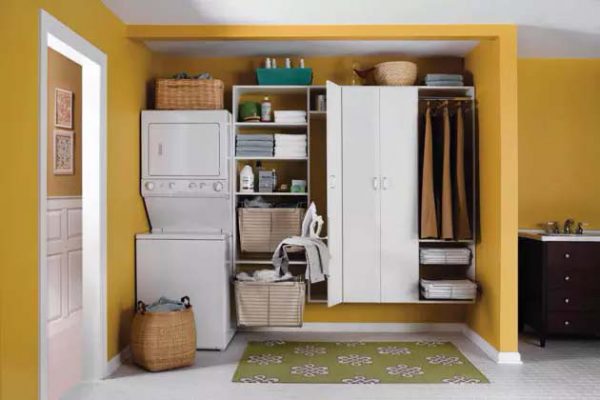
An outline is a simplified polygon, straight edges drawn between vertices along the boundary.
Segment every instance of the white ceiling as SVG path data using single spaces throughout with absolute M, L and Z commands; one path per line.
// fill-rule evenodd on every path
M 454 24 L 513 23 L 519 25 L 519 55 L 526 57 L 600 57 L 600 0 L 399 0 L 254 0 L 250 1 L 230 0 L 102 0 L 105 4 L 127 24 L 169 24 L 178 25 L 201 24 Z
M 477 41 L 351 41 L 243 41 L 147 41 L 147 46 L 154 51 L 168 54 L 210 57 L 231 56 L 307 56 L 372 55 L 399 54 L 415 56 L 463 56 L 477 45 Z

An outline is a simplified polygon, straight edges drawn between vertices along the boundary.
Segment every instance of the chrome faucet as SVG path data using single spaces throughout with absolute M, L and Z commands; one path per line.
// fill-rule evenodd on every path
M 579 222 L 578 221 L 577 226 L 576 234 L 582 235 L 584 232 L 584 226 L 587 226 L 588 224 L 584 222 Z
M 575 222 L 573 219 L 569 218 L 565 221 L 563 231 L 564 234 L 572 234 L 573 232 L 573 226 Z

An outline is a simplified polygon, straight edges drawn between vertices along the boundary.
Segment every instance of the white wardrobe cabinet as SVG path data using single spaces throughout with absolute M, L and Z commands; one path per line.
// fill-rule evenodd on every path
M 378 303 L 383 302 L 410 302 L 418 300 L 419 263 L 418 221 L 418 92 L 416 87 L 341 87 L 328 82 L 327 154 L 328 190 L 327 196 L 329 244 L 331 255 L 330 278 L 328 284 L 328 302 L 330 306 L 342 302 Z

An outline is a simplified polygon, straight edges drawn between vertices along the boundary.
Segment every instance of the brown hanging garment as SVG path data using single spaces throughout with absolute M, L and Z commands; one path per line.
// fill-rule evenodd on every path
M 421 238 L 438 238 L 438 226 L 437 222 L 434 189 L 433 166 L 433 153 L 432 132 L 431 111 L 428 105 L 426 112 L 425 119 L 425 127 L 423 151 L 423 157 L 421 191 Z
M 450 122 L 448 106 L 446 105 L 443 110 L 443 162 L 442 185 L 442 199 L 441 214 L 442 212 L 441 235 L 442 239 L 454 239 L 453 218 L 452 193 L 451 168 L 451 147 L 450 138 L 451 134 L 450 129 Z
M 457 189 L 456 192 L 457 200 L 455 205 L 456 238 L 460 240 L 463 239 L 471 239 L 471 230 L 469 220 L 465 179 L 464 140 L 464 125 L 462 108 L 460 105 L 457 110 L 456 121 L 456 185 Z

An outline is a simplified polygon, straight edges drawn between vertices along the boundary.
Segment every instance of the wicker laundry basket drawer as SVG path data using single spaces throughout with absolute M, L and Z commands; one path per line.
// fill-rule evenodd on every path
M 156 84 L 156 109 L 170 110 L 211 109 L 224 109 L 224 85 L 223 81 L 216 79 L 157 79 Z
M 269 282 L 249 282 L 238 281 L 234 282 L 238 325 L 246 327 L 295 327 L 302 326 L 305 298 L 305 283 L 301 281 Z
M 292 236 L 299 236 L 301 233 L 301 226 L 305 210 L 304 208 L 269 208 L 265 209 L 257 208 L 238 208 L 238 220 L 240 239 L 240 248 L 242 252 L 273 252 L 282 240 Z

